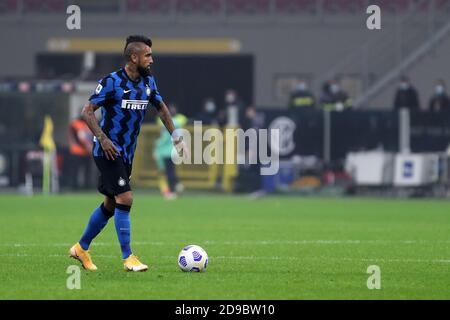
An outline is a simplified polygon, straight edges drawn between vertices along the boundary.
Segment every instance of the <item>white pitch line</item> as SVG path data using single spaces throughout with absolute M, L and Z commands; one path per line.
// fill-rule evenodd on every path
M 342 257 L 344 258 L 324 257 L 286 257 L 274 256 L 270 257 L 246 256 L 217 256 L 210 259 L 222 259 L 253 260 L 295 260 L 299 261 L 306 260 L 318 260 L 325 259 L 329 260 L 346 261 L 352 261 L 375 262 L 397 262 L 426 263 L 443 263 L 445 264 L 450 263 L 450 260 L 440 259 L 429 260 L 421 259 L 397 259 L 375 258 L 359 258 L 361 259 L 354 258 L 350 258 Z
M 446 244 L 450 244 L 450 240 L 439 240 L 435 241 L 423 240 L 258 240 L 256 241 L 226 241 L 222 242 L 210 241 L 206 241 L 203 243 L 208 244 L 231 245 L 279 245 L 277 244 L 286 245 L 304 245 L 312 244 L 327 245 L 342 244 L 346 245 L 349 244 L 351 245 L 356 244 L 434 244 L 439 243 Z
M 16 254 L 0 254 L 0 257 L 43 257 L 43 255 L 33 254 L 22 253 L 18 253 Z M 50 258 L 54 257 L 65 257 L 69 258 L 69 255 L 67 254 L 52 254 L 45 256 Z M 108 255 L 95 255 L 95 257 L 110 258 L 115 258 L 120 257 L 120 254 L 116 255 L 118 256 Z
M 371 244 L 379 245 L 388 244 L 403 244 L 407 245 L 416 244 L 450 244 L 450 240 L 341 240 L 320 239 L 316 240 L 259 240 L 229 241 L 222 241 L 206 240 L 201 242 L 207 245 L 312 245 L 348 245 Z M 69 247 L 73 245 L 73 243 L 51 243 L 53 244 L 45 243 L 2 243 L 0 247 Z M 168 245 L 179 246 L 181 243 L 156 241 L 134 241 L 132 245 L 146 245 L 159 246 Z M 92 246 L 118 246 L 115 242 L 108 243 L 106 242 L 94 242 Z
M 368 262 L 378 263 L 383 262 L 413 263 L 425 263 L 446 264 L 450 264 L 450 259 L 402 259 L 380 258 L 352 258 L 344 257 L 340 258 L 336 257 L 304 257 L 282 256 L 213 256 L 208 258 L 212 261 L 215 260 L 252 260 L 259 261 L 263 260 L 276 261 L 283 261 L 287 260 L 294 261 L 319 260 L 323 259 L 335 261 L 345 261 Z M 0 257 L 42 257 L 42 255 L 34 254 L 24 254 L 18 253 L 16 254 L 0 254 Z M 111 258 L 116 259 L 120 258 L 120 254 L 116 255 L 94 255 L 94 258 Z M 155 256 L 150 259 L 172 259 L 176 261 L 176 256 Z M 56 254 L 51 254 L 46 257 L 68 258 L 68 255 Z

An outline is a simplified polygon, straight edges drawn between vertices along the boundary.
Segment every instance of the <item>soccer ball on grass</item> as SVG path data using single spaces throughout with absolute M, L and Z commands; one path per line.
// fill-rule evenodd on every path
M 204 271 L 207 267 L 208 263 L 208 255 L 204 249 L 197 245 L 189 245 L 184 247 L 179 254 L 178 259 L 178 264 L 182 271 L 189 272 L 189 271 L 196 272 L 200 272 Z

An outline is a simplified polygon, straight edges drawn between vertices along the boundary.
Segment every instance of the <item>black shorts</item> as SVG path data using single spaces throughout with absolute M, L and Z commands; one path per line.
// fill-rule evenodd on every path
M 94 157 L 94 160 L 98 169 L 99 169 L 98 191 L 108 197 L 114 199 L 115 196 L 128 191 L 131 191 L 130 183 L 130 179 L 132 167 L 131 165 L 127 164 L 123 161 L 123 158 L 119 157 L 114 160 L 108 160 L 104 157 Z

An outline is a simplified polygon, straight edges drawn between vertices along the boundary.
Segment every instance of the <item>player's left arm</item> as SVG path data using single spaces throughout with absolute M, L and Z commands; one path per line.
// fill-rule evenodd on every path
M 175 130 L 175 127 L 173 123 L 172 117 L 168 108 L 166 104 L 162 101 L 156 106 L 158 112 L 158 116 L 159 116 L 162 122 L 170 134 L 172 135 Z

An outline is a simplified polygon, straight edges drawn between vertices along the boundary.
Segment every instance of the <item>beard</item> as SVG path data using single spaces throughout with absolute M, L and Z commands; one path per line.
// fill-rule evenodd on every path
M 139 74 L 143 77 L 146 77 L 151 75 L 150 69 L 150 65 L 146 67 L 144 67 L 138 66 L 137 70 Z

